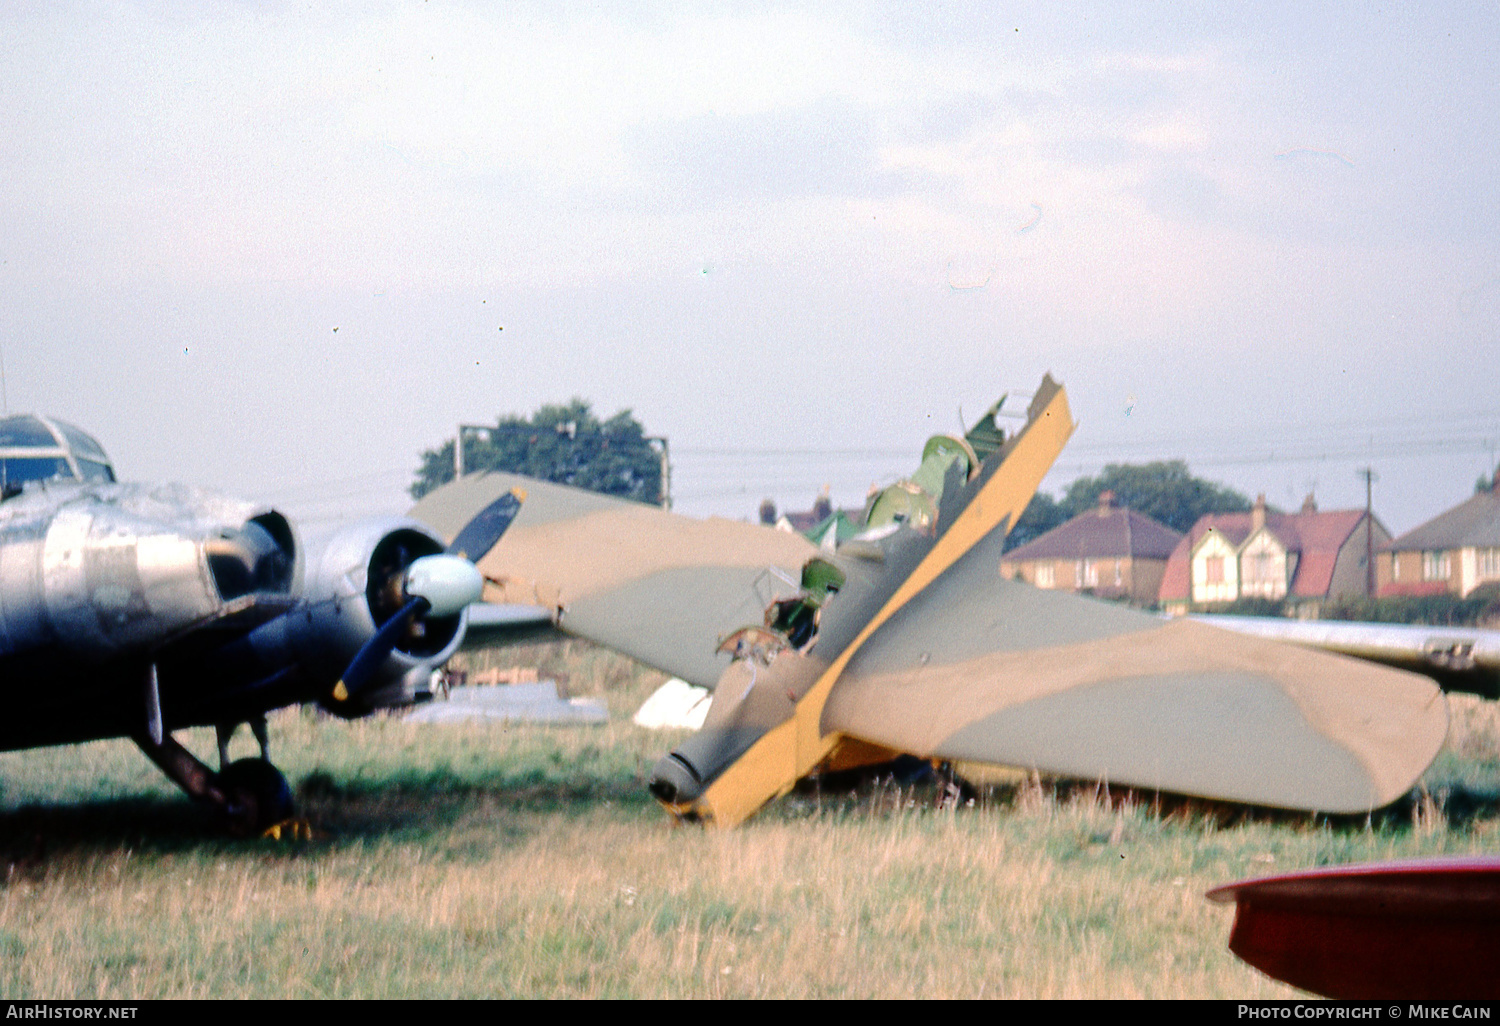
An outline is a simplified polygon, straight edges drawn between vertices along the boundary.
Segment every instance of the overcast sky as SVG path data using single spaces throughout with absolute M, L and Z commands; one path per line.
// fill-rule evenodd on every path
M 844 504 L 913 467 L 927 433 L 957 430 L 1003 391 L 1029 391 L 1047 370 L 1066 384 L 1080 427 L 1047 488 L 1112 462 L 1185 457 L 1196 472 L 1288 508 L 1314 490 L 1323 509 L 1364 504 L 1359 466 L 1376 468 L 1376 513 L 1399 534 L 1467 497 L 1500 443 L 1500 14 L 1492 4 L 1228 5 L 1004 4 L 685 4 L 507 5 L 434 3 L 7 4 L 0 8 L 0 345 L 8 410 L 52 412 L 96 433 L 129 479 L 174 478 L 273 499 L 311 518 L 400 508 L 420 455 L 455 428 L 581 395 L 605 416 L 625 407 L 672 444 L 678 510 L 750 517 L 763 496 L 804 509 L 824 482 Z

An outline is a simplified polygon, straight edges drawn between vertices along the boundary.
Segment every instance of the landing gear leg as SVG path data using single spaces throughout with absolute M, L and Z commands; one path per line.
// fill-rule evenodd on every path
M 936 807 L 940 810 L 952 811 L 965 803 L 971 803 L 976 796 L 973 786 L 956 772 L 951 762 L 944 761 L 934 766 L 933 775 L 939 786 Z
M 216 734 L 220 771 L 224 770 L 230 765 L 229 752 L 229 744 L 238 726 L 236 722 L 216 724 Z M 247 721 L 260 748 L 262 760 L 270 762 L 267 724 L 264 716 L 256 716 Z
M 219 759 L 219 768 L 221 772 L 229 766 L 229 744 L 238 724 L 230 723 L 222 723 L 215 726 L 217 746 Z
M 189 796 L 214 808 L 232 834 L 243 837 L 258 835 L 292 818 L 295 805 L 286 779 L 265 757 L 268 745 L 265 717 L 257 716 L 249 722 L 261 748 L 262 758 L 228 762 L 228 746 L 237 724 L 220 724 L 215 727 L 221 772 L 215 773 L 177 742 L 166 729 L 161 706 L 158 670 L 154 663 L 147 667 L 143 690 L 144 728 L 133 737 L 138 746 L 161 770 Z
M 190 796 L 214 808 L 233 835 L 243 837 L 254 836 L 290 818 L 295 811 L 292 796 L 284 776 L 266 760 L 257 758 L 244 759 L 228 764 L 217 774 L 179 744 L 169 733 L 163 733 L 159 743 L 146 733 L 134 739 L 143 752 L 175 783 Z M 221 734 L 221 754 L 227 749 L 227 738 Z
M 260 747 L 262 760 L 270 762 L 267 725 L 265 716 L 257 716 L 248 721 L 250 728 Z

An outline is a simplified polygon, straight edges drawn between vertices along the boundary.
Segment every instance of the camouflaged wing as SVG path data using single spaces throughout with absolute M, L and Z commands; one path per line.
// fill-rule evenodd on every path
M 849 663 L 823 709 L 822 728 L 921 756 L 989 763 L 1253 804 L 1335 812 L 1361 811 L 1385 805 L 1406 792 L 1435 756 L 1447 732 L 1447 705 L 1439 689 L 1422 677 L 1369 663 L 1231 633 L 1187 620 L 1168 621 L 1124 607 L 999 578 L 999 537 L 975 547 L 871 636 Z
M 597 642 L 694 684 L 713 688 L 731 658 L 715 651 L 720 638 L 745 625 L 760 622 L 769 603 L 797 592 L 802 565 L 819 551 L 802 536 L 743 522 L 685 517 L 654 507 L 510 474 L 490 473 L 469 476 L 431 492 L 410 513 L 449 538 L 495 497 L 518 485 L 527 493 L 519 514 L 502 539 L 477 565 L 487 578 L 485 600 L 494 603 L 523 603 L 551 609 L 561 630 Z

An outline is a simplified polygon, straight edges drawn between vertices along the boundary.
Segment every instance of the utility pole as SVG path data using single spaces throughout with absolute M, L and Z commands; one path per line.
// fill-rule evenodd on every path
M 659 504 L 663 509 L 671 510 L 671 486 L 669 450 L 668 439 L 663 436 L 648 436 L 644 439 L 651 447 L 658 450 L 660 459 L 660 485 Z
M 475 433 L 482 441 L 489 442 L 492 429 L 489 425 L 459 424 L 455 437 L 454 458 L 455 480 L 460 479 L 465 475 L 466 471 L 463 446 L 466 435 Z
M 1364 478 L 1366 486 L 1366 523 L 1367 572 L 1366 576 L 1367 596 L 1372 599 L 1376 597 L 1376 576 L 1373 555 L 1373 530 L 1372 483 L 1379 478 L 1371 466 L 1356 471 L 1356 475 Z

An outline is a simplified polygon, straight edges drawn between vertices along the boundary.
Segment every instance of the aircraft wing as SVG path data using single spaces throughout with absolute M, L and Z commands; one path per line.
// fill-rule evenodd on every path
M 731 657 L 715 652 L 715 640 L 746 624 L 759 621 L 771 600 L 797 591 L 801 568 L 818 550 L 802 536 L 757 525 L 714 518 L 703 520 L 673 514 L 658 508 L 502 472 L 469 476 L 428 495 L 410 513 L 448 538 L 494 498 L 519 485 L 527 496 L 511 528 L 478 565 L 487 578 L 486 602 L 528 604 L 552 611 L 560 630 L 588 638 L 696 685 L 713 688 Z
M 1430 676 L 1446 691 L 1466 691 L 1491 699 L 1500 699 L 1500 631 L 1476 628 L 1334 621 L 1299 621 L 1276 617 L 1248 617 L 1225 615 L 1200 615 L 1192 619 L 1231 631 L 1360 658 Z
M 868 638 L 835 684 L 822 711 L 822 729 L 924 757 L 983 762 L 1247 803 L 1352 813 L 1385 805 L 1407 791 L 1435 756 L 1447 732 L 1447 708 L 1442 693 L 1427 679 L 1377 665 L 1228 632 L 1188 620 L 1169 621 L 1114 605 L 999 578 L 1000 537 L 975 547 Z
M 469 606 L 467 624 L 462 649 L 469 650 L 534 641 L 556 640 L 558 635 L 552 611 L 544 607 L 526 604 L 495 604 L 479 602 Z

